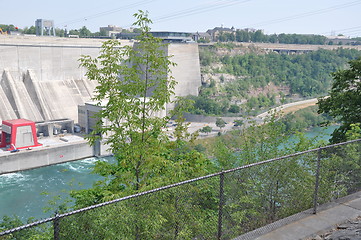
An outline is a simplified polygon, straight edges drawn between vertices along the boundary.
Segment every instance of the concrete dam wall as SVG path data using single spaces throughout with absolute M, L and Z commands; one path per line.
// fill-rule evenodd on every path
M 28 36 L 0 36 L 0 120 L 20 118 L 24 118 L 35 121 L 43 121 L 66 118 L 70 118 L 77 122 L 78 116 L 78 105 L 82 105 L 91 99 L 96 83 L 87 79 L 84 75 L 86 70 L 79 67 L 79 58 L 83 55 L 98 56 L 101 45 L 104 40 L 94 39 L 78 39 Z M 172 75 L 178 83 L 175 90 L 176 96 L 197 95 L 201 82 L 198 48 L 198 44 L 175 43 L 168 46 L 168 54 L 174 56 L 171 60 L 177 64 L 172 70 Z M 132 41 L 122 40 L 122 45 L 133 45 Z

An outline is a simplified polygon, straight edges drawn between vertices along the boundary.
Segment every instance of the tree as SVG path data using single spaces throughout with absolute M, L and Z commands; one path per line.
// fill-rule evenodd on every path
M 73 29 L 71 30 L 69 30 L 69 35 L 78 35 L 79 36 L 80 35 L 79 30 L 74 29 L 76 30 Z
M 319 98 L 318 104 L 319 106 L 319 113 L 326 113 L 333 117 L 337 120 L 341 121 L 341 126 L 333 132 L 331 140 L 334 143 L 346 140 L 346 132 L 351 129 L 351 124 L 361 123 L 361 58 L 349 61 L 350 69 L 338 70 L 332 74 L 334 81 L 330 93 L 328 97 Z
M 167 45 L 162 43 L 161 39 L 156 38 L 151 35 L 149 25 L 151 21 L 147 16 L 146 12 L 140 11 L 134 15 L 137 19 L 134 25 L 142 31 L 133 46 L 121 46 L 121 42 L 114 40 L 104 42 L 99 56 L 95 58 L 84 56 L 80 59 L 81 65 L 87 69 L 86 76 L 90 79 L 98 82 L 94 99 L 102 109 L 96 116 L 98 120 L 93 132 L 88 138 L 91 145 L 101 140 L 110 147 L 110 151 L 114 154 L 115 161 L 100 161 L 96 163 L 93 172 L 105 177 L 104 181 L 94 184 L 92 189 L 75 191 L 71 194 L 76 200 L 77 207 L 82 207 L 135 193 L 206 174 L 210 160 L 187 145 L 186 141 L 195 137 L 187 133 L 187 127 L 183 118 L 178 115 L 184 112 L 188 105 L 184 99 L 175 102 L 176 107 L 169 115 L 165 115 L 165 107 L 169 103 L 176 83 L 170 72 L 170 66 L 175 66 L 168 55 L 166 49 Z M 171 116 L 176 116 L 177 129 L 170 135 L 164 130 Z M 170 137 L 177 140 L 171 142 Z
M 243 120 L 239 120 L 241 119 L 237 120 L 234 120 L 234 126 L 236 127 L 240 127 L 244 124 Z
M 239 113 L 241 109 L 240 108 L 238 105 L 234 104 L 232 104 L 228 110 L 229 112 L 234 113 Z
M 24 28 L 23 33 L 26 34 L 36 34 L 36 30 L 35 26 L 31 26 L 30 28 L 26 27 Z
M 164 144 L 167 140 L 166 135 L 162 130 L 169 118 L 165 116 L 156 118 L 155 114 L 165 110 L 165 105 L 170 102 L 176 82 L 170 75 L 169 67 L 174 65 L 164 51 L 165 45 L 161 43 L 161 39 L 156 38 L 151 35 L 149 25 L 151 21 L 147 16 L 146 12 L 140 11 L 133 16 L 138 20 L 133 24 L 141 29 L 141 34 L 134 46 L 121 46 L 120 41 L 112 40 L 106 41 L 102 47 L 100 56 L 94 59 L 89 56 L 84 56 L 80 59 L 81 65 L 87 69 L 86 75 L 89 79 L 98 81 L 94 100 L 104 103 L 103 108 L 97 116 L 99 120 L 92 135 L 88 139 L 92 145 L 102 137 L 109 146 L 116 159 L 116 163 L 98 162 L 93 171 L 107 178 L 102 187 L 103 194 L 99 198 L 107 199 L 105 192 L 112 198 L 124 190 L 130 193 L 137 192 L 149 184 L 149 179 L 158 166 L 165 162 L 159 156 L 159 152 L 164 150 Z M 106 119 L 109 124 L 104 124 Z
M 208 126 L 203 127 L 201 130 L 200 128 L 200 132 L 205 133 L 208 135 L 211 131 L 212 133 L 212 127 Z
M 80 38 L 81 37 L 88 37 L 92 35 L 91 31 L 84 26 L 83 27 L 79 29 Z
M 66 30 L 57 28 L 55 29 L 56 35 L 56 36 L 63 37 L 65 37 L 65 31 Z
M 224 126 L 225 128 L 226 122 L 221 118 L 217 118 L 216 121 L 216 126 L 220 128 L 221 131 Z

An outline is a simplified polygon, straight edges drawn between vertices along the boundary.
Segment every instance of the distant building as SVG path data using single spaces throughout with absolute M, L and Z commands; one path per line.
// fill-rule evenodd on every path
M 211 40 L 211 35 L 209 33 L 205 32 L 195 32 L 197 33 L 193 33 L 192 36 L 193 40 L 197 42 L 201 40 L 205 41 L 206 42 L 212 41 Z
M 123 29 L 120 27 L 113 25 L 109 25 L 106 27 L 100 27 L 100 32 L 105 32 L 105 35 L 108 37 L 112 37 L 110 36 L 116 35 L 122 32 Z
M 39 36 L 43 36 L 45 35 L 49 36 L 53 36 L 57 35 L 55 33 L 54 21 L 52 20 L 38 19 L 35 21 L 36 35 Z
M 217 41 L 218 40 L 220 35 L 224 33 L 234 34 L 235 36 L 236 32 L 236 29 L 234 27 L 230 28 L 218 27 L 213 28 L 215 29 L 211 29 L 207 30 L 207 33 L 211 36 L 211 40 L 213 41 Z

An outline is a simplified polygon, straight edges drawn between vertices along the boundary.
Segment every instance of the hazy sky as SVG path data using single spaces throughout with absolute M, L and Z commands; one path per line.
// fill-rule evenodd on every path
M 134 20 L 132 16 L 139 9 L 149 11 L 149 17 L 153 20 L 152 31 L 165 31 L 204 32 L 215 27 L 226 27 L 263 29 L 266 34 L 281 33 L 320 34 L 324 35 L 341 34 L 352 37 L 361 36 L 361 0 L 297 0 L 197 0 L 183 0 L 179 1 L 171 0 L 62 0 L 58 1 L 46 0 L 0 0 L 0 24 L 13 24 L 21 28 L 33 26 L 36 19 L 45 19 L 54 20 L 55 25 L 60 28 L 75 29 L 85 26 L 93 32 L 98 31 L 100 26 L 114 25 L 122 27 L 129 28 Z

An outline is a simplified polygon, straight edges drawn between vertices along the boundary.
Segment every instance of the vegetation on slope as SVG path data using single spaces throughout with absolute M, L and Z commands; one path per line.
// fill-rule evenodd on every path
M 332 136 L 332 143 L 341 142 L 346 140 L 347 135 L 346 133 L 358 124 L 361 124 L 361 58 L 349 62 L 349 68 L 340 70 L 332 74 L 334 81 L 328 97 L 320 98 L 319 101 L 319 112 L 328 114 L 336 119 L 341 121 L 341 126 L 339 129 L 335 130 Z
M 292 99 L 308 98 L 321 96 L 326 94 L 331 87 L 332 77 L 330 73 L 346 66 L 347 62 L 361 56 L 361 52 L 356 50 L 340 48 L 336 50 L 327 50 L 321 49 L 307 53 L 292 55 L 280 54 L 272 52 L 268 53 L 256 48 L 244 48 L 231 44 L 229 45 L 221 44 L 216 46 L 204 47 L 200 48 L 200 59 L 202 66 L 203 85 L 200 91 L 199 97 L 188 97 L 195 101 L 195 109 L 191 112 L 196 114 L 217 115 L 225 115 L 234 116 L 240 113 L 245 114 L 254 111 L 266 109 L 277 104 L 280 104 Z

